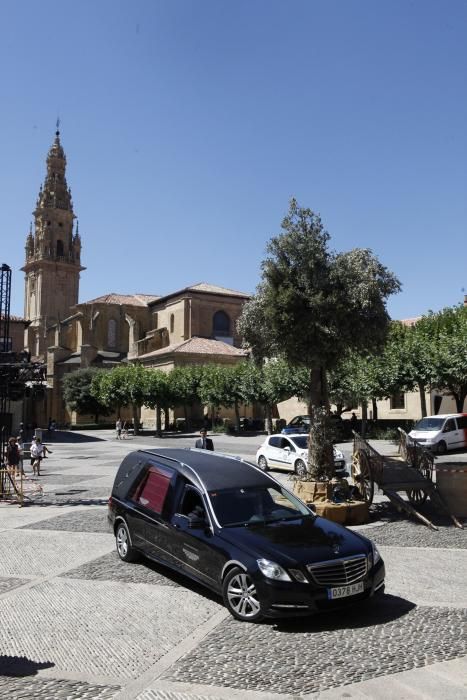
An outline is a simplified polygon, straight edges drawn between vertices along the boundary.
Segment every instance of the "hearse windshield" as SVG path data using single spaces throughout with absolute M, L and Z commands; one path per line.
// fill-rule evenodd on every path
M 236 488 L 211 491 L 209 496 L 218 521 L 222 527 L 250 526 L 287 520 L 293 520 L 304 517 L 314 517 L 312 513 L 299 501 L 278 486 L 273 485 L 269 486 L 259 486 L 244 488 Z
M 423 419 L 417 423 L 414 429 L 421 431 L 437 431 L 441 430 L 445 420 L 444 418 L 434 417 L 428 417 Z

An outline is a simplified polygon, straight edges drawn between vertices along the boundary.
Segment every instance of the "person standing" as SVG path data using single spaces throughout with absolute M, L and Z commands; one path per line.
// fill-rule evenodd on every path
M 205 427 L 200 430 L 200 438 L 196 442 L 195 447 L 199 449 L 203 449 L 207 450 L 214 451 L 213 440 L 207 437 L 207 431 Z
M 116 422 L 115 429 L 116 427 L 116 439 L 119 440 L 121 439 L 122 427 L 122 423 L 120 418 L 118 418 Z
M 20 452 L 15 437 L 10 437 L 8 441 L 6 453 L 6 457 L 7 467 L 8 471 L 14 476 L 18 476 L 20 472 Z

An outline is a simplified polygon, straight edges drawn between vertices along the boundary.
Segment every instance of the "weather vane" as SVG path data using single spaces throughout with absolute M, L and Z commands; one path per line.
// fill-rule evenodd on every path
M 60 119 L 58 116 L 56 122 L 56 127 L 57 133 L 59 133 Z

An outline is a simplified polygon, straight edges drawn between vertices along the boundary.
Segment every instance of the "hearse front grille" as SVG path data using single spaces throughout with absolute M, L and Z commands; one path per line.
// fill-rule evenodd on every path
M 367 557 L 364 555 L 358 555 L 345 559 L 341 559 L 314 564 L 307 565 L 307 569 L 315 583 L 322 586 L 333 587 L 349 585 L 363 579 L 367 572 Z

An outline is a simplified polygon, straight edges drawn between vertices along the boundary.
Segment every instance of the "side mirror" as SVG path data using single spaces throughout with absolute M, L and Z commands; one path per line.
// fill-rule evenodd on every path
M 288 446 L 284 447 L 284 450 L 290 452 L 290 448 L 291 447 Z

